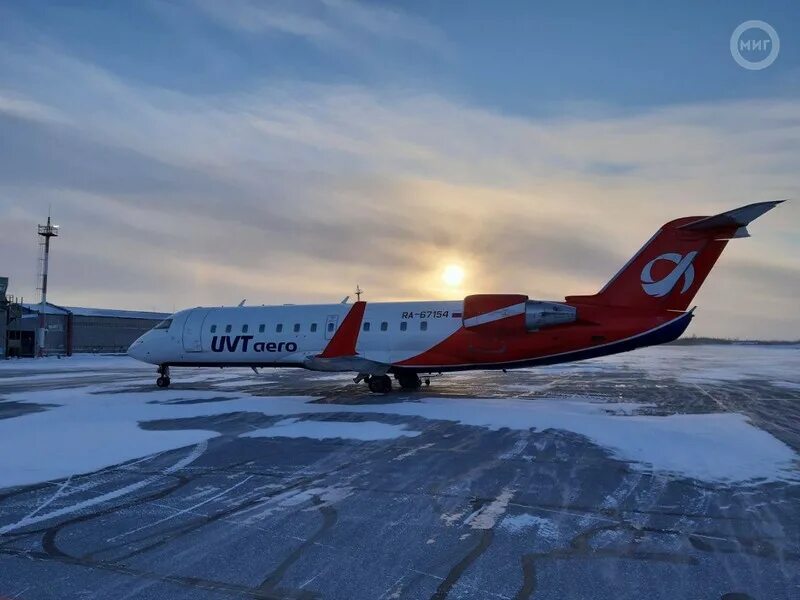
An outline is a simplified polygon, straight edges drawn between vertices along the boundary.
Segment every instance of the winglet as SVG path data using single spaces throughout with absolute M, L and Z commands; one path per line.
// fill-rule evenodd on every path
M 356 301 L 342 322 L 342 323 L 325 349 L 319 356 L 319 358 L 333 358 L 349 356 L 354 356 L 356 353 L 356 346 L 366 306 L 366 301 Z
M 698 220 L 679 226 L 679 229 L 694 230 L 705 230 L 730 227 L 744 228 L 751 222 L 784 201 L 783 200 L 755 203 L 716 215 L 702 218 Z

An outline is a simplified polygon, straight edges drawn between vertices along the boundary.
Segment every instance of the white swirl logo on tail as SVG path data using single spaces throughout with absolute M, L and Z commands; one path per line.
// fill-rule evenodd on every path
M 683 256 L 677 253 L 665 253 L 655 258 L 646 264 L 641 273 L 642 288 L 648 295 L 659 298 L 668 295 L 682 276 L 684 277 L 681 293 L 685 293 L 692 285 L 694 278 L 694 269 L 692 263 L 698 252 L 692 251 Z M 668 260 L 676 264 L 675 268 L 661 280 L 655 281 L 651 272 L 653 265 L 660 260 Z

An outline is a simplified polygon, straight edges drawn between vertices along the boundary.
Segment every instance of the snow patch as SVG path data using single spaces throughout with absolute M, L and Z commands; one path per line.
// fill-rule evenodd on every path
M 494 527 L 498 519 L 503 516 L 513 495 L 514 491 L 506 488 L 490 503 L 472 514 L 465 520 L 465 524 L 469 525 L 472 529 L 488 530 Z
M 419 435 L 419 431 L 408 430 L 404 425 L 395 425 L 372 421 L 334 421 L 302 420 L 295 418 L 281 420 L 269 427 L 256 430 L 243 434 L 243 437 L 274 437 L 328 439 L 340 438 L 367 441 L 394 439 L 400 437 L 413 437 Z
M 517 515 L 506 515 L 499 524 L 500 528 L 515 534 L 521 533 L 530 529 L 536 529 L 536 533 L 538 537 L 544 537 L 548 539 L 558 539 L 558 529 L 555 523 L 549 519 L 525 513 Z
M 800 391 L 800 382 L 784 381 L 779 380 L 775 381 L 772 381 L 772 384 L 776 386 L 798 391 Z
M 0 380 L 4 371 L 39 371 L 44 372 L 85 370 L 90 372 L 123 369 L 131 369 L 152 372 L 153 366 L 136 360 L 125 355 L 104 355 L 82 354 L 69 357 L 19 358 L 4 360 L 0 360 Z
M 3 466 L 0 470 L 0 487 L 21 486 L 94 471 L 146 456 L 197 444 L 217 436 L 217 432 L 205 430 L 143 430 L 139 422 L 166 419 L 176 419 L 224 414 L 241 411 L 257 411 L 270 401 L 267 397 L 240 399 L 238 395 L 217 391 L 202 391 L 160 390 L 156 392 L 102 393 L 103 387 L 93 387 L 13 393 L 6 396 L 6 401 L 18 401 L 35 404 L 56 406 L 43 411 L 0 420 L 0 454 Z M 228 401 L 191 404 L 172 404 L 168 402 L 184 399 L 211 399 L 232 398 Z M 302 397 L 297 404 L 303 403 L 310 398 Z
M 427 449 L 435 445 L 432 442 L 431 443 L 427 443 L 420 446 L 414 447 L 400 454 L 393 459 L 393 461 L 400 461 L 415 455 L 420 451 Z

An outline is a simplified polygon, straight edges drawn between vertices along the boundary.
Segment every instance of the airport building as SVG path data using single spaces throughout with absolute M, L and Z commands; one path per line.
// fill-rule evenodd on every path
M 45 306 L 45 355 L 70 355 L 74 353 L 124 353 L 133 341 L 169 315 L 165 313 L 79 307 L 63 307 L 48 302 Z M 31 357 L 35 355 L 37 330 L 39 326 L 41 305 L 5 302 L 0 307 L 0 358 L 13 357 Z
M 21 298 L 7 297 L 9 277 L 0 277 L 0 359 L 15 357 L 32 357 L 40 355 L 70 355 L 74 353 L 116 353 L 125 352 L 131 343 L 169 315 L 165 313 L 123 310 L 59 306 L 46 301 L 47 295 L 48 270 L 51 241 L 59 236 L 60 227 L 52 223 L 49 214 L 46 224 L 38 225 L 37 232 L 40 242 L 40 271 L 37 278 L 40 282 L 38 289 L 43 303 L 24 303 Z M 40 328 L 44 325 L 44 346 L 40 344 Z

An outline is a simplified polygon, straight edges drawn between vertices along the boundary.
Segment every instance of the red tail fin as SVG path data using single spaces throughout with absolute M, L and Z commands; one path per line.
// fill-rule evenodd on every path
M 675 220 L 664 225 L 640 250 L 606 285 L 600 292 L 592 296 L 568 296 L 565 301 L 572 303 L 597 304 L 613 306 L 626 306 L 647 309 L 685 310 L 695 295 L 730 239 L 749 236 L 746 225 L 783 201 L 772 201 L 753 204 L 711 217 L 688 217 Z

